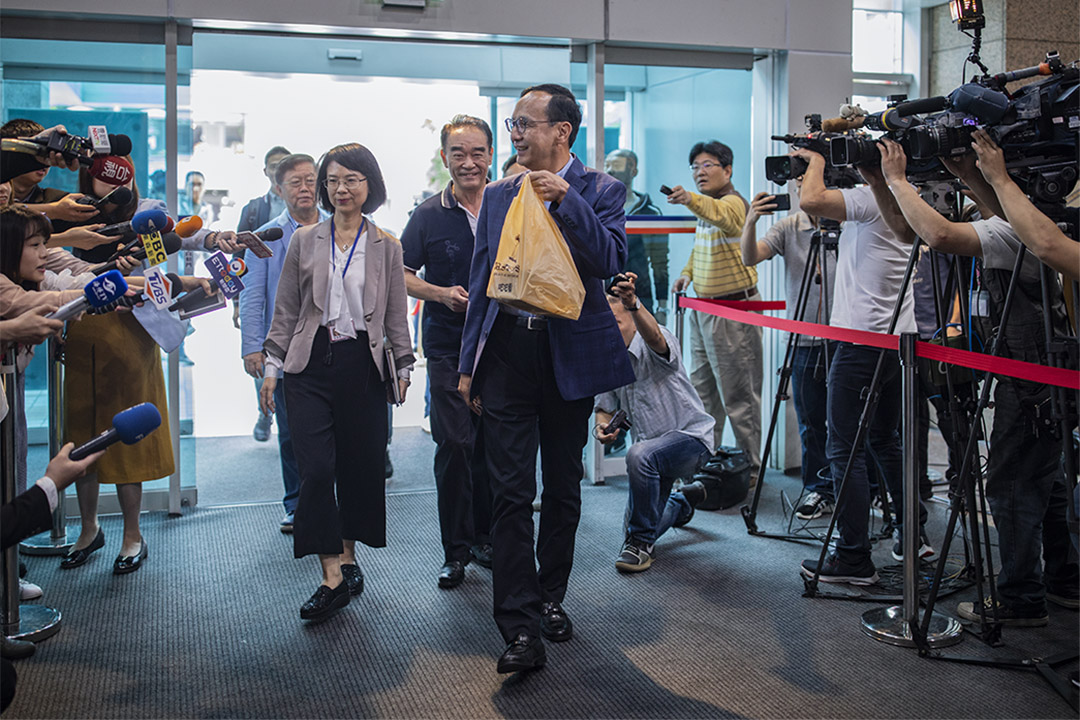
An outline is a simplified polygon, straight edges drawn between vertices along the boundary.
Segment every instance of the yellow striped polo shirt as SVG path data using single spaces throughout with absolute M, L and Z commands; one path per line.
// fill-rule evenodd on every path
M 698 219 L 695 235 L 695 245 L 682 274 L 692 280 L 695 292 L 700 297 L 713 297 L 726 295 L 753 287 L 757 282 L 757 272 L 755 268 L 746 266 L 741 258 L 740 240 L 747 209 L 746 201 L 738 194 L 733 192 L 718 199 L 692 192 L 688 207 Z

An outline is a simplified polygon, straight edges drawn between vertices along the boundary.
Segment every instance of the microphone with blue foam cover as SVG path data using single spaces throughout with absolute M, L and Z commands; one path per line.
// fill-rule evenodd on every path
M 137 443 L 161 425 L 161 416 L 156 406 L 147 401 L 117 413 L 113 419 L 113 427 L 80 446 L 73 449 L 70 454 L 70 460 L 78 461 L 119 441 L 129 445 Z

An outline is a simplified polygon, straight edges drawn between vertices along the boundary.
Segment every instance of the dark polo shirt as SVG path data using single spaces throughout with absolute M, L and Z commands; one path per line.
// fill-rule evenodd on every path
M 415 209 L 400 237 L 404 267 L 417 273 L 424 268 L 424 279 L 430 284 L 442 287 L 460 286 L 468 290 L 470 268 L 474 245 L 474 237 L 466 211 L 458 205 L 450 182 L 442 192 L 427 199 Z M 423 315 L 423 347 L 426 357 L 458 356 L 466 312 L 456 313 L 441 303 L 425 301 Z

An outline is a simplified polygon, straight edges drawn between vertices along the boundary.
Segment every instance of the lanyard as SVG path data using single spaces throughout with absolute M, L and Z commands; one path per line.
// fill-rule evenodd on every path
M 351 263 L 356 247 L 363 232 L 366 226 L 366 219 L 363 219 L 359 228 L 355 239 L 348 256 L 345 266 L 342 271 L 343 280 Z M 334 221 L 331 217 L 332 260 L 336 269 L 336 234 Z

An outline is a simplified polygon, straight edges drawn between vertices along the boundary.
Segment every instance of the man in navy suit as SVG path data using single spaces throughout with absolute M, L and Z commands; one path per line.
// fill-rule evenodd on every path
M 625 186 L 609 176 L 587 168 L 569 152 L 581 123 L 581 111 L 571 91 L 549 83 L 524 90 L 507 125 L 519 162 L 530 171 L 492 184 L 484 191 L 470 276 L 469 303 L 461 345 L 459 390 L 474 412 L 481 413 L 493 503 L 492 543 L 493 547 L 494 618 L 508 646 L 497 663 L 499 673 L 541 668 L 547 660 L 541 634 L 554 643 L 571 639 L 572 623 L 562 607 L 572 563 L 576 530 L 580 515 L 580 482 L 583 475 L 582 457 L 594 395 L 633 382 L 634 376 L 621 335 L 604 294 L 603 279 L 616 274 L 626 261 L 627 247 L 624 224 Z M 486 292 L 507 211 L 523 182 L 531 182 L 561 230 L 587 293 L 579 319 L 541 318 L 490 300 Z M 542 454 L 543 486 L 541 518 L 534 563 L 532 505 L 536 490 L 536 457 L 538 445 Z

